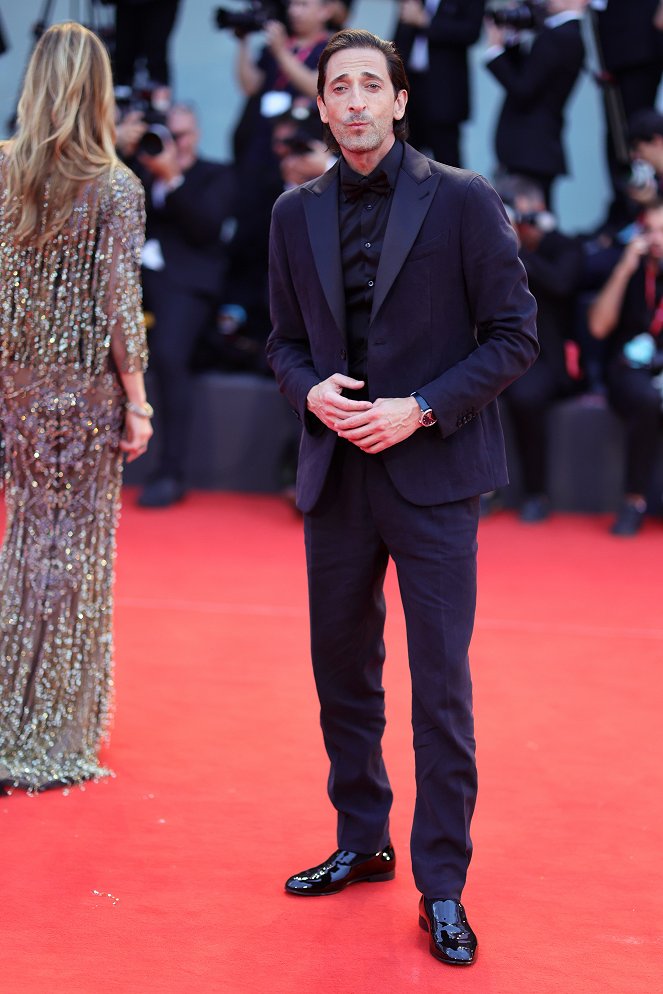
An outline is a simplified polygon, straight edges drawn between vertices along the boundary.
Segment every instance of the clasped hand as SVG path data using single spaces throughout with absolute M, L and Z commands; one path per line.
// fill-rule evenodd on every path
M 312 388 L 307 397 L 307 407 L 323 424 L 367 453 L 375 454 L 394 445 L 412 435 L 419 426 L 419 406 L 415 398 L 380 398 L 373 402 L 343 397 L 343 389 L 356 390 L 364 387 L 364 382 L 337 372 Z

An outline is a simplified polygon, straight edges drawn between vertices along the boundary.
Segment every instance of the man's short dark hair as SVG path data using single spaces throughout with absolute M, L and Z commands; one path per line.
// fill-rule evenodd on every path
M 359 29 L 344 29 L 333 35 L 329 40 L 319 59 L 317 88 L 319 97 L 324 101 L 324 90 L 327 68 L 330 59 L 335 53 L 352 49 L 364 49 L 371 48 L 381 52 L 385 57 L 395 96 L 402 90 L 410 94 L 410 87 L 403 61 L 393 42 L 385 40 L 370 32 Z M 394 134 L 397 139 L 406 140 L 409 133 L 406 113 L 401 120 L 394 119 Z M 339 153 L 340 149 L 328 125 L 323 126 L 323 134 L 329 150 Z
M 663 136 L 663 115 L 654 108 L 648 108 L 637 111 L 629 118 L 628 125 L 628 135 L 630 144 L 633 145 L 640 141 L 650 142 L 656 136 Z

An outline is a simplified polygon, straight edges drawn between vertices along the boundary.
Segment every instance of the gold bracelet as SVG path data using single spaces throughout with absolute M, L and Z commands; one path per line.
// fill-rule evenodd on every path
M 151 405 L 147 402 L 140 404 L 130 401 L 126 401 L 125 406 L 126 410 L 136 415 L 149 419 L 153 418 L 154 411 Z

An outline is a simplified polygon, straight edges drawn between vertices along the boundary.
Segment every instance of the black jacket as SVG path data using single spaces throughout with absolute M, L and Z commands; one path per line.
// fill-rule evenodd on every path
M 199 293 L 215 295 L 221 292 L 225 273 L 227 252 L 221 240 L 221 229 L 225 220 L 233 215 L 235 188 L 232 166 L 198 159 L 184 175 L 184 183 L 166 197 L 163 207 L 156 207 L 152 200 L 152 177 L 143 171 L 141 175 L 146 188 L 146 238 L 159 240 L 165 263 L 165 274 L 172 285 Z
M 434 121 L 441 123 L 458 123 L 468 119 L 470 112 L 470 95 L 468 71 L 467 49 L 479 39 L 486 0 L 442 0 L 426 33 L 398 21 L 394 41 L 407 66 L 415 39 L 419 35 L 424 34 L 428 39 L 429 52 L 428 93 L 426 112 Z
M 495 145 L 498 161 L 512 172 L 534 173 L 552 178 L 567 171 L 562 139 L 565 106 L 583 65 L 585 51 L 579 21 L 569 21 L 555 28 L 543 26 L 536 36 L 531 49 L 527 51 L 515 45 L 486 65 L 507 92 L 496 128 Z

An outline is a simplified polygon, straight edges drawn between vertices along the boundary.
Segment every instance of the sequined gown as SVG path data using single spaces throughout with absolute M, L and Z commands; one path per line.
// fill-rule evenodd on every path
M 40 248 L 17 246 L 6 218 L 6 154 L 0 151 L 0 429 L 5 445 L 6 530 L 0 556 L 0 782 L 33 790 L 100 777 L 111 772 L 99 765 L 97 751 L 108 732 L 113 690 L 112 589 L 122 464 L 119 443 L 123 423 L 124 395 L 118 372 L 144 369 L 146 350 L 140 291 L 140 252 L 144 228 L 143 187 L 129 170 L 119 165 L 110 176 L 86 185 L 64 230 Z

